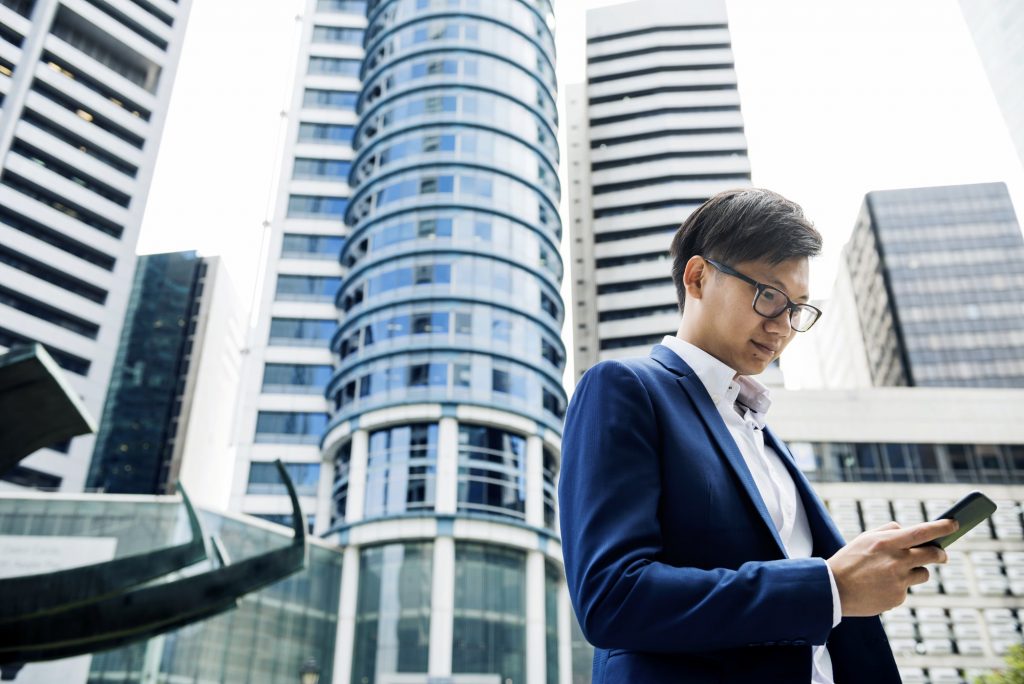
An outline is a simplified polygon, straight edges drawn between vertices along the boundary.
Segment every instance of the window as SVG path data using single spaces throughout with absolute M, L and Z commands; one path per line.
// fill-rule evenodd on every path
M 452 673 L 495 673 L 496 681 L 520 683 L 526 681 L 526 591 L 525 552 L 486 544 L 457 541 L 455 547 L 455 576 L 452 667 Z
M 431 542 L 407 542 L 368 547 L 360 550 L 358 592 L 351 674 L 351 682 L 370 682 L 393 681 L 401 676 L 394 673 L 422 673 L 419 681 L 427 681 L 429 650 L 433 549 Z
M 369 436 L 365 514 L 366 518 L 398 514 L 419 510 L 434 510 L 438 429 L 437 424 L 424 423 L 400 426 L 372 432 Z
M 329 159 L 295 158 L 292 178 L 297 179 L 330 180 L 347 181 L 351 166 L 350 161 Z
M 558 308 L 554 301 L 549 296 L 542 292 L 540 295 L 540 299 L 541 309 L 551 317 L 557 320 L 558 318 Z
M 350 76 L 358 78 L 360 73 L 360 60 L 315 56 L 311 56 L 309 60 L 307 74 L 324 74 Z
M 341 283 L 341 279 L 336 277 L 285 275 L 280 275 L 277 282 L 276 299 L 280 301 L 332 301 Z
M 363 39 L 363 30 L 346 27 L 324 26 L 314 26 L 312 38 L 313 43 L 337 43 L 353 45 L 362 45 Z
M 292 234 L 284 234 L 282 248 L 282 257 L 313 258 L 335 259 L 339 257 L 341 251 L 345 244 L 345 238 L 339 236 Z
M 465 424 L 460 424 L 459 431 L 458 485 L 458 511 L 463 512 L 477 512 L 521 519 L 525 519 L 525 449 L 526 441 L 523 437 L 495 428 Z
M 257 419 L 255 442 L 266 443 L 318 444 L 327 424 L 328 418 L 326 414 L 320 413 L 293 412 L 259 411 Z
M 273 318 L 271 322 L 269 338 L 269 346 L 325 346 L 332 336 L 337 326 L 337 322 L 332 320 L 310 319 Z
M 282 481 L 276 463 L 252 462 L 250 466 L 247 493 L 261 495 L 287 495 L 287 490 Z M 285 468 L 296 489 L 297 494 L 301 496 L 316 496 L 319 482 L 320 468 L 319 464 L 293 463 L 286 463 Z
M 315 365 L 269 363 L 265 364 L 262 392 L 274 393 L 322 394 L 333 372 L 332 366 L 326 365 Z
M 356 92 L 316 89 L 307 89 L 304 91 L 303 106 L 313 108 L 350 109 L 354 109 L 358 95 Z
M 317 0 L 317 12 L 342 12 L 357 13 L 365 16 L 367 8 L 367 4 L 366 0 Z
M 343 220 L 348 201 L 346 198 L 338 197 L 295 195 L 290 195 L 287 216 L 293 218 L 332 219 Z
M 315 142 L 339 144 L 350 144 L 354 133 L 354 127 L 346 125 L 303 122 L 299 124 L 298 138 L 299 142 Z

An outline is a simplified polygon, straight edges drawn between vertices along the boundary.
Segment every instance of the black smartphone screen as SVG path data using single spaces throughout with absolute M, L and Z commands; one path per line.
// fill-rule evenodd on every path
M 920 546 L 933 545 L 944 549 L 961 537 L 994 513 L 997 507 L 993 501 L 979 491 L 971 491 L 936 519 L 956 519 L 960 524 L 959 529 L 953 533 L 925 543 Z

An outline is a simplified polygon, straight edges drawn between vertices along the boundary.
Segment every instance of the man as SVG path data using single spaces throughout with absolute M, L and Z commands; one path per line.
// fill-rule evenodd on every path
M 846 545 L 786 447 L 764 423 L 771 402 L 767 389 L 752 378 L 774 361 L 798 332 L 808 330 L 821 313 L 807 303 L 809 258 L 820 253 L 821 238 L 796 204 L 766 189 L 742 189 L 720 193 L 696 210 L 681 226 L 672 240 L 672 273 L 683 318 L 677 333 L 654 347 L 649 357 L 602 362 L 589 369 L 577 387 L 566 418 L 559 492 L 564 560 L 571 597 L 584 634 L 595 647 L 593 684 L 769 684 L 895 684 L 901 681 L 877 614 L 903 603 L 909 586 L 927 581 L 926 564 L 946 561 L 943 549 L 918 545 L 956 530 L 956 521 L 931 522 L 904 528 L 895 523 L 862 534 Z

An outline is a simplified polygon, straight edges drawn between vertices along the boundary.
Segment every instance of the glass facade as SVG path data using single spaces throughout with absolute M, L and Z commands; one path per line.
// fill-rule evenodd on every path
M 426 673 L 428 666 L 432 577 L 432 545 L 429 541 L 368 547 L 360 551 L 359 585 L 355 632 L 355 642 L 351 683 L 376 684 L 382 675 L 401 673 Z
M 883 482 L 1024 484 L 1024 444 L 953 444 L 802 442 L 791 442 L 789 446 L 801 468 L 813 482 Z
M 292 176 L 315 180 L 346 173 L 353 187 L 345 208 L 346 238 L 338 257 L 344 274 L 334 300 L 340 319 L 329 345 L 337 363 L 325 392 L 332 410 L 321 449 L 334 470 L 330 530 L 342 542 L 360 547 L 351 682 L 360 684 L 452 678 L 526 684 L 528 628 L 549 654 L 533 663 L 538 681 L 559 682 L 559 617 L 564 597 L 562 569 L 555 557 L 542 550 L 556 528 L 557 439 L 564 414 L 561 278 L 557 126 L 551 6 L 546 0 L 513 0 L 497 3 L 474 0 L 381 0 L 369 2 L 355 131 L 342 132 L 308 126 L 299 131 L 308 140 L 350 139 L 354 155 L 349 167 L 330 164 L 331 153 L 297 159 Z M 334 93 L 303 91 L 307 101 L 321 107 L 350 91 L 338 84 Z M 318 74 L 348 67 L 320 59 L 307 65 Z M 527 607 L 539 620 L 527 628 Z M 537 595 L 527 596 L 527 575 Z
M 86 680 L 91 684 L 152 681 L 167 682 L 299 682 L 299 670 L 306 661 L 314 658 L 326 681 L 333 668 L 342 566 L 342 550 L 312 541 L 306 569 L 279 582 L 241 598 L 237 608 L 146 641 L 93 655 Z M 11 541 L 26 535 L 39 545 L 52 535 L 56 543 L 68 537 L 116 539 L 114 557 L 119 558 L 184 542 L 188 527 L 180 500 L 154 497 L 147 501 L 111 496 L 97 496 L 86 499 L 55 497 L 43 499 L 0 497 L 0 536 Z M 290 543 L 291 532 L 199 510 L 205 533 L 218 535 L 231 559 L 240 560 Z M 75 564 L 73 557 L 61 560 L 68 566 Z
M 435 499 L 438 426 L 434 424 L 414 424 L 370 432 L 364 518 L 368 518 L 412 512 L 433 510 Z
M 1019 295 L 1024 282 L 1024 241 L 1006 186 L 1001 183 L 872 192 L 867 195 L 863 212 L 846 251 L 874 384 L 944 387 L 1024 387 L 1024 306 Z
M 206 266 L 193 251 L 143 256 L 139 258 L 114 367 L 85 487 L 113 493 L 157 494 L 165 492 L 170 471 L 178 415 L 193 342 L 199 303 Z
M 455 610 L 452 673 L 498 673 L 503 684 L 524 684 L 526 668 L 526 624 L 525 553 L 514 549 L 469 542 L 456 542 Z
M 563 311 L 559 293 L 561 279 L 557 127 L 555 108 L 554 48 L 547 2 L 482 3 L 477 0 L 429 1 L 399 0 L 369 4 L 365 51 L 351 177 L 354 189 L 345 213 L 351 233 L 340 255 L 346 274 L 336 297 L 342 323 L 331 345 L 342 361 L 326 392 L 334 404 L 333 425 L 370 410 L 416 401 L 500 406 L 559 430 L 566 399 L 560 383 L 566 353 L 560 339 Z M 491 86 L 502 82 L 500 94 Z
M 475 512 L 524 519 L 526 499 L 525 470 L 526 465 L 525 440 L 520 436 L 495 428 L 462 424 L 459 429 L 458 486 L 458 504 L 460 512 Z

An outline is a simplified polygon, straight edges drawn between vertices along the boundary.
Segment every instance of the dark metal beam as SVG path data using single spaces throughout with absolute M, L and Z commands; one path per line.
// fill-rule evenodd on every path
M 0 476 L 11 469 L 22 459 L 38 449 L 58 443 L 78 435 L 95 432 L 96 426 L 75 391 L 67 384 L 59 367 L 41 345 L 35 344 L 25 347 L 16 347 L 4 354 L 0 354 Z

